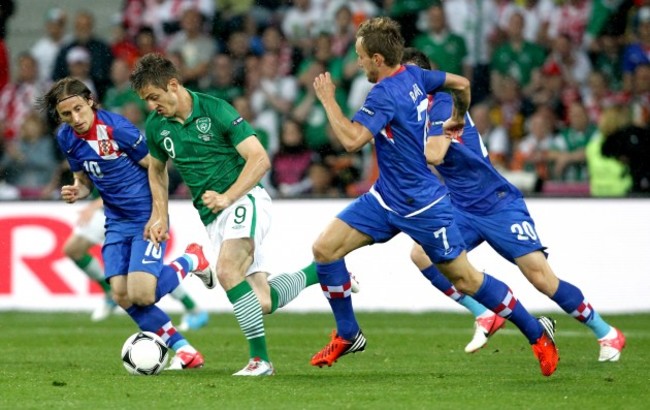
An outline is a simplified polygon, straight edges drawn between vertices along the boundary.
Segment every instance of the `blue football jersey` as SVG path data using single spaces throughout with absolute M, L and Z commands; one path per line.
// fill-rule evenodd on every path
M 147 170 L 138 164 L 148 153 L 145 137 L 141 134 L 139 130 L 125 118 L 117 114 L 98 109 L 95 114 L 95 120 L 89 131 L 83 135 L 78 135 L 69 124 L 63 124 L 58 131 L 57 140 L 60 148 L 66 157 L 73 172 L 84 171 L 97 189 L 104 202 L 104 210 L 107 220 L 118 220 L 124 222 L 146 222 L 150 216 L 152 199 L 148 181 Z
M 426 138 L 426 123 L 428 103 L 427 94 L 433 94 L 443 86 L 446 76 L 445 72 L 424 70 L 415 66 L 403 66 L 393 75 L 382 80 L 371 89 L 363 105 L 354 116 L 352 120 L 363 125 L 374 135 L 379 171 L 379 177 L 371 190 L 378 198 L 383 207 L 405 216 L 417 214 L 447 194 L 446 189 L 428 168 L 424 154 L 424 146 Z
M 453 140 L 444 158 L 444 162 L 436 167 L 449 190 L 453 205 L 458 208 L 474 214 L 488 214 L 498 211 L 509 202 L 522 196 L 521 192 L 504 178 L 492 165 L 489 159 L 487 150 L 469 114 L 466 114 L 462 137 Z M 451 116 L 453 102 L 451 96 L 446 93 L 435 93 L 432 98 L 429 113 L 429 126 L 428 135 L 433 136 L 439 136 L 443 134 L 442 123 Z

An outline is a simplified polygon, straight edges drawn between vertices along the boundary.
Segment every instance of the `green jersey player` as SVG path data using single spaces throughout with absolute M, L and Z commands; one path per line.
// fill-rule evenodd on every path
M 265 257 L 264 238 L 269 229 L 271 216 L 271 199 L 259 182 L 270 167 L 270 160 L 252 128 L 231 105 L 223 100 L 188 90 L 181 83 L 179 73 L 171 61 L 159 55 L 149 53 L 140 60 L 131 76 L 132 86 L 153 111 L 147 119 L 146 132 L 151 158 L 149 176 L 153 199 L 153 211 L 145 233 L 154 243 L 166 240 L 168 227 L 168 207 L 166 162 L 171 159 L 191 192 L 193 201 L 218 256 L 216 276 L 233 306 L 235 316 L 249 344 L 250 360 L 246 367 L 233 375 L 250 376 L 272 375 L 274 371 L 266 347 L 263 313 L 271 313 L 296 297 L 305 287 L 318 282 L 314 264 L 298 272 L 279 274 L 268 279 Z M 216 279 L 214 273 L 203 278 L 207 286 L 214 287 Z

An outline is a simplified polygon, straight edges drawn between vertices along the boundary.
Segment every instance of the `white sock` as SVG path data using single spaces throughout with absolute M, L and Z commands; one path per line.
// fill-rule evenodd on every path
M 197 351 L 194 347 L 189 344 L 187 344 L 177 349 L 177 352 L 185 352 L 193 354 L 197 353 Z
M 183 255 L 191 261 L 191 267 L 190 271 L 193 271 L 198 267 L 199 263 L 198 257 L 196 255 L 189 253 L 187 253 Z
M 477 319 L 479 318 L 483 318 L 492 317 L 490 316 L 497 315 L 489 309 L 485 311 L 478 316 L 477 315 Z
M 610 326 L 610 329 L 609 332 L 602 338 L 598 340 L 614 339 L 617 335 L 616 329 L 614 327 Z

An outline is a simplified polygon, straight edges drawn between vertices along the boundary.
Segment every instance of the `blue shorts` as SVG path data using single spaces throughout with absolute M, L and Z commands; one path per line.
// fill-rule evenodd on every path
M 467 247 L 468 251 L 473 249 L 485 241 L 504 258 L 514 263 L 514 259 L 538 250 L 545 251 L 545 247 L 541 243 L 536 231 L 534 222 L 530 215 L 523 199 L 519 198 L 511 202 L 497 213 L 478 216 L 454 208 L 454 215 Z
M 452 260 L 459 256 L 465 248 L 461 233 L 453 218 L 453 213 L 450 200 L 447 196 L 425 211 L 417 215 L 409 217 L 404 217 L 383 208 L 372 194 L 366 193 L 355 200 L 336 216 L 355 229 L 371 237 L 374 243 L 381 243 L 386 242 L 402 231 L 423 247 L 430 259 L 436 263 L 439 263 Z
M 136 272 L 140 271 L 147 272 L 159 278 L 163 265 L 163 258 L 165 254 L 166 242 L 162 243 L 158 249 L 153 244 L 153 243 L 143 238 L 144 224 L 132 225 L 121 224 L 111 226 L 110 221 L 107 225 L 106 237 L 102 249 L 102 256 L 104 260 L 105 279 L 108 280 L 111 276 L 126 275 L 131 272 Z

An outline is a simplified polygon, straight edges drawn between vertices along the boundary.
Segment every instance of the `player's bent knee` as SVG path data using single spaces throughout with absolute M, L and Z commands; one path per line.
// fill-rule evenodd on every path
M 336 260 L 334 251 L 328 243 L 319 239 L 313 244 L 312 248 L 313 256 L 315 261 L 321 263 L 327 263 Z
M 226 290 L 228 290 L 236 286 L 246 279 L 245 271 L 241 269 L 226 268 L 222 265 L 217 265 L 217 279 L 222 287 Z
M 481 286 L 483 279 L 483 274 L 474 268 L 469 263 L 465 257 L 453 260 L 436 264 L 436 266 L 452 283 L 460 292 L 471 295 L 475 294 Z
M 542 269 L 536 269 L 534 270 L 527 270 L 525 275 L 529 282 L 539 291 L 549 297 L 552 297 L 557 289 L 559 283 L 559 279 L 554 275 L 546 272 Z
M 132 304 L 128 297 L 129 296 L 125 293 L 119 293 L 113 292 L 111 296 L 113 301 L 122 308 L 125 309 L 129 308 Z
M 148 306 L 153 304 L 156 302 L 155 297 L 155 292 L 151 292 L 147 290 L 137 290 L 129 293 L 128 300 L 129 298 L 130 303 L 135 305 L 142 306 Z
M 153 297 L 141 296 L 133 298 L 130 298 L 130 300 L 133 305 L 144 306 L 149 306 L 154 304 L 155 302 L 155 298 Z
M 456 280 L 451 281 L 458 291 L 465 294 L 472 295 L 476 293 L 481 286 L 472 278 L 456 278 Z

